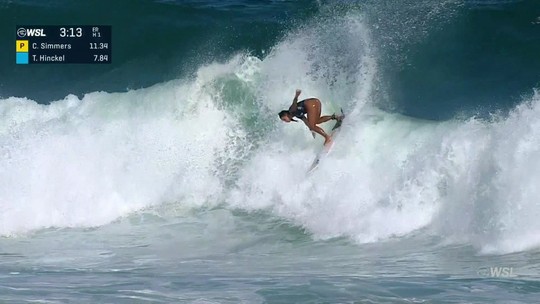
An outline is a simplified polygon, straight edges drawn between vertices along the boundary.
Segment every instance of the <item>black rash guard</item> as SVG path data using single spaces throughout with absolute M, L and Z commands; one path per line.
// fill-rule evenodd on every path
M 292 114 L 297 118 L 302 119 L 307 113 L 304 102 L 304 100 L 297 103 L 297 110 Z

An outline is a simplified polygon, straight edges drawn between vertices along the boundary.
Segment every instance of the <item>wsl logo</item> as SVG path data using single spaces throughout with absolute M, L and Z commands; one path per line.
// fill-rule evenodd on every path
M 32 37 L 46 37 L 46 35 L 43 28 L 38 29 L 34 28 L 30 29 L 22 28 L 22 27 L 18 29 L 17 30 L 17 35 L 19 38 Z
M 503 267 L 499 266 L 497 267 L 488 267 L 479 269 L 477 273 L 481 276 L 493 278 L 508 278 L 515 277 L 514 271 L 514 267 Z

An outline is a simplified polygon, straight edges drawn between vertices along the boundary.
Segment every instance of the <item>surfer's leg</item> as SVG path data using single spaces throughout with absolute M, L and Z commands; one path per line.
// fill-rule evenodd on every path
M 328 121 L 334 119 L 332 118 L 334 117 L 328 115 L 320 117 L 317 123 L 318 124 L 320 124 Z
M 325 138 L 325 140 L 324 145 L 325 145 L 331 142 L 332 139 L 331 138 L 324 130 L 316 125 L 310 125 L 310 130 L 319 134 Z
M 310 99 L 305 101 L 307 116 L 308 114 L 308 118 L 312 116 L 313 116 L 317 117 L 316 122 L 316 124 L 320 124 L 326 122 L 330 120 L 336 119 L 336 117 L 332 115 L 329 115 L 321 116 L 322 108 L 320 100 L 316 98 L 315 98 Z
M 321 118 L 321 103 L 319 99 L 314 98 L 305 101 L 305 105 L 307 114 L 307 123 L 310 130 L 315 132 L 319 134 L 325 138 L 325 145 L 331 141 L 331 137 L 321 128 L 317 126 Z
M 325 145 L 329 143 L 331 140 L 331 138 L 323 129 L 316 125 L 318 119 L 319 118 L 313 115 L 309 115 L 309 111 L 308 113 L 307 120 L 307 124 L 311 131 L 313 131 L 319 134 L 325 138 Z

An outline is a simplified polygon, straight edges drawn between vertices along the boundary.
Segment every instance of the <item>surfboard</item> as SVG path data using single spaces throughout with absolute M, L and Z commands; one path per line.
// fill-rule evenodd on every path
M 330 153 L 335 143 L 335 138 L 339 132 L 342 124 L 345 118 L 345 116 L 342 109 L 341 108 L 341 112 L 343 116 L 343 118 L 342 119 L 337 121 L 335 125 L 333 127 L 330 135 L 333 140 L 328 144 L 324 146 L 323 147 L 323 148 L 316 157 L 312 163 L 309 170 L 308 169 L 308 173 L 310 173 L 316 169 L 322 159 Z

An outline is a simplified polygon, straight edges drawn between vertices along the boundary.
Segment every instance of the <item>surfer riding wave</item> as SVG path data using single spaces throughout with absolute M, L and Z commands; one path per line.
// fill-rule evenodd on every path
M 332 139 L 322 128 L 316 125 L 332 120 L 340 120 L 344 117 L 336 114 L 331 115 L 321 116 L 321 101 L 316 98 L 309 98 L 298 102 L 298 98 L 301 93 L 301 89 L 297 89 L 291 106 L 286 110 L 279 112 L 279 118 L 283 121 L 288 123 L 292 121 L 298 122 L 295 118 L 302 120 L 311 131 L 317 133 L 324 137 L 325 139 L 324 145 L 331 143 Z

